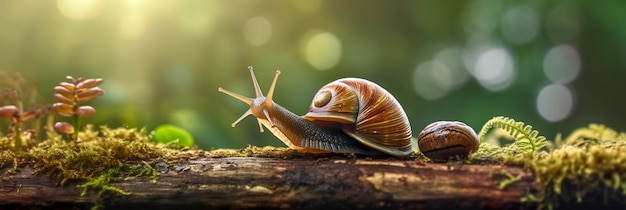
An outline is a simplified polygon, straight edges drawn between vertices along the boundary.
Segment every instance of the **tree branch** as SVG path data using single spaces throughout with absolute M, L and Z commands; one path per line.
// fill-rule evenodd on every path
M 523 196 L 536 191 L 532 174 L 521 168 L 501 165 L 449 163 L 423 163 L 411 160 L 356 158 L 352 159 L 340 158 L 306 158 L 284 159 L 250 157 L 248 158 L 203 158 L 168 165 L 168 171 L 159 175 L 159 180 L 153 184 L 148 176 L 119 178 L 113 181 L 112 185 L 130 193 L 126 196 L 118 195 L 107 195 L 102 200 L 105 207 L 152 208 L 194 207 L 209 208 L 245 208 L 370 209 L 458 208 L 507 209 L 524 207 L 520 200 Z M 60 187 L 59 180 L 44 173 L 35 173 L 31 167 L 26 166 L 13 173 L 7 173 L 0 182 L 0 205 L 7 207 L 87 207 L 92 206 L 98 195 L 91 189 L 87 196 L 81 197 L 81 189 L 76 187 L 80 182 L 69 182 Z M 521 176 L 519 181 L 514 182 L 502 190 L 498 187 L 502 181 L 510 177 L 506 175 Z

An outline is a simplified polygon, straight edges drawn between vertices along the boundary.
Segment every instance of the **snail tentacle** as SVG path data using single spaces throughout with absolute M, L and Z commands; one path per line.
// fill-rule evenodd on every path
M 218 91 L 224 93 L 233 97 L 249 105 L 250 107 L 246 112 L 233 123 L 230 125 L 233 127 L 243 119 L 249 115 L 253 115 L 257 117 L 258 125 L 259 123 L 260 132 L 264 132 L 264 130 L 258 114 L 262 113 L 265 118 L 269 121 L 270 125 L 274 126 L 275 125 L 272 121 L 267 109 L 273 107 L 272 96 L 273 98 L 273 93 L 278 76 L 281 71 L 277 70 L 275 75 L 274 80 L 270 89 L 267 97 L 263 96 L 262 92 L 254 74 L 252 65 L 248 67 L 251 75 L 253 82 L 256 95 L 256 98 L 250 98 L 230 91 L 226 90 L 221 87 L 218 88 Z

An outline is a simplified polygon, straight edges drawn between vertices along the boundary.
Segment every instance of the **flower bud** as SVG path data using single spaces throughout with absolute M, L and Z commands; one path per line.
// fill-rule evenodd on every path
M 75 103 L 71 98 L 73 98 L 72 96 L 68 97 L 65 96 L 61 94 L 57 93 L 56 93 L 53 95 L 56 100 L 60 102 L 65 104 L 72 105 Z
M 100 84 L 105 80 L 99 78 L 97 79 L 88 79 L 79 83 L 76 87 L 78 89 L 83 89 L 90 88 L 96 86 Z
M 74 114 L 73 107 L 73 106 L 68 104 L 62 103 L 54 103 L 52 106 L 52 110 L 59 114 L 63 116 L 68 117 L 72 116 Z
M 69 98 L 70 97 L 72 97 L 72 91 L 71 91 L 64 87 L 60 85 L 59 86 L 55 86 L 54 88 L 55 92 L 60 94 Z
M 68 134 L 74 133 L 74 127 L 70 124 L 66 122 L 58 122 L 56 123 L 55 123 L 54 127 L 57 132 Z
M 84 103 L 92 100 L 96 98 L 97 95 L 86 95 L 88 96 L 80 97 L 77 99 L 77 103 Z
M 104 91 L 98 87 L 93 87 L 95 88 L 83 89 L 79 89 L 76 95 L 77 95 L 78 99 L 79 98 L 85 97 L 93 95 L 98 96 L 104 95 Z
M 80 106 L 82 107 L 78 107 L 76 111 L 76 115 L 80 117 L 88 117 L 94 114 L 96 110 L 93 107 L 89 106 Z
M 15 114 L 19 112 L 19 111 L 16 106 L 8 105 L 6 106 L 4 106 L 0 107 L 0 117 L 5 118 L 11 118 L 15 116 Z
M 70 91 L 74 91 L 75 89 L 75 85 L 71 83 L 66 82 L 63 82 L 59 83 L 59 85 L 60 86 Z

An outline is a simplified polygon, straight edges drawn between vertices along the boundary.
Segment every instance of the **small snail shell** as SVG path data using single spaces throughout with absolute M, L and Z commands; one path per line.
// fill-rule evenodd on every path
M 468 155 L 478 150 L 479 142 L 476 134 L 472 128 L 461 122 L 455 121 L 439 121 L 430 124 L 424 128 L 418 136 L 418 147 L 423 154 L 428 157 L 435 160 L 447 160 L 457 158 L 463 159 L 468 157 Z
M 408 119 L 403 109 L 394 97 L 381 87 L 374 83 L 363 79 L 353 78 L 340 79 L 322 87 L 314 97 L 309 112 L 303 116 L 296 115 L 272 101 L 274 87 L 280 71 L 277 71 L 267 97 L 263 96 L 257 82 L 251 67 L 249 67 L 255 87 L 256 98 L 250 98 L 219 88 L 218 91 L 228 94 L 250 105 L 250 109 L 231 125 L 233 126 L 246 116 L 252 114 L 257 118 L 262 133 L 264 125 L 277 137 L 292 149 L 305 152 L 320 153 L 328 152 L 341 153 L 350 153 L 372 155 L 388 154 L 396 156 L 406 156 L 414 150 L 410 140 L 411 131 Z

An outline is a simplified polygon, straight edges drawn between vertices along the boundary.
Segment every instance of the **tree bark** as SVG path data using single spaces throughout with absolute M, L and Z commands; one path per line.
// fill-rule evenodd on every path
M 411 160 L 357 158 L 307 158 L 285 159 L 249 157 L 245 158 L 203 158 L 165 165 L 153 166 L 162 171 L 157 182 L 152 184 L 149 176 L 117 178 L 111 184 L 131 193 L 127 195 L 105 194 L 102 201 L 106 208 L 166 209 L 186 207 L 239 209 L 243 208 L 318 209 L 392 209 L 438 208 L 517 209 L 527 207 L 519 201 L 521 197 L 536 191 L 532 174 L 519 167 L 487 164 L 439 163 L 424 163 Z M 13 173 L 6 173 L 0 183 L 0 207 L 19 208 L 47 207 L 66 208 L 89 208 L 99 196 L 92 190 L 85 196 L 81 196 L 81 189 L 76 186 L 83 183 L 75 181 L 60 185 L 58 179 L 43 173 L 34 173 L 32 167 L 26 166 Z M 522 178 L 503 189 L 499 189 L 499 183 L 508 178 L 507 174 Z

